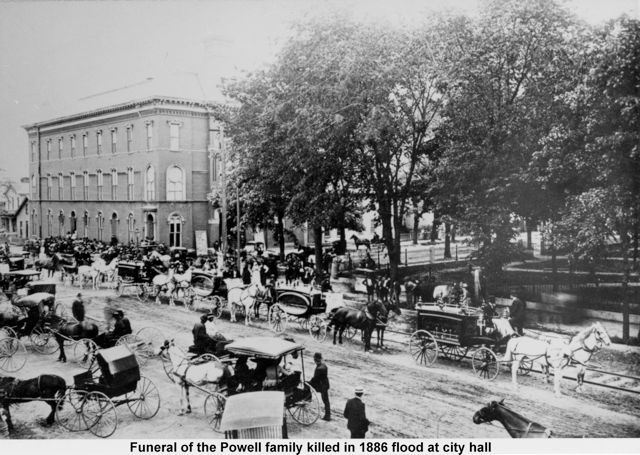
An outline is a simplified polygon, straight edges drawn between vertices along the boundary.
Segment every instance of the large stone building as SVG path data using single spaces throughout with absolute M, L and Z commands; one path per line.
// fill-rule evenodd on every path
M 42 237 L 55 236 L 76 232 L 77 236 L 98 239 L 109 242 L 114 237 L 123 242 L 151 239 L 172 246 L 195 247 L 195 231 L 207 231 L 209 245 L 220 237 L 219 218 L 213 211 L 208 195 L 221 177 L 221 133 L 210 103 L 188 99 L 153 95 L 126 102 L 109 105 L 24 126 L 29 140 L 30 185 L 29 222 L 30 234 Z

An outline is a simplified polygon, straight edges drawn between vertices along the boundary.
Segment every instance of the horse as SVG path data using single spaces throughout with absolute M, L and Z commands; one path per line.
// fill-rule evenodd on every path
M 365 246 L 369 251 L 371 248 L 371 244 L 369 240 L 367 239 L 360 239 L 359 237 L 354 234 L 350 237 L 354 242 L 357 251 L 361 245 Z
M 54 335 L 59 348 L 59 354 L 58 361 L 66 363 L 67 359 L 64 349 L 64 341 L 69 339 L 76 340 L 88 339 L 93 340 L 98 336 L 99 330 L 98 326 L 95 323 L 87 321 L 79 322 L 68 322 L 59 318 L 56 324 L 54 321 Z M 54 315 L 49 318 L 56 318 Z
M 40 258 L 35 260 L 34 265 L 36 271 L 42 271 L 42 269 L 47 270 L 47 278 L 52 277 L 55 272 L 61 270 L 60 258 L 57 253 L 53 253 L 52 257 L 48 257 Z
M 549 367 L 554 368 L 554 388 L 556 396 L 561 396 L 560 381 L 563 375 L 563 371 L 572 361 L 578 363 L 577 383 L 576 392 L 582 392 L 584 377 L 586 370 L 586 365 L 592 355 L 598 352 L 603 346 L 611 343 L 610 336 L 599 321 L 577 333 L 569 342 L 549 342 L 525 336 L 511 338 L 507 343 L 504 361 L 512 363 L 512 384 L 517 389 L 517 373 L 523 358 L 539 363 L 545 371 L 545 380 L 548 381 Z
M 118 259 L 116 258 L 112 259 L 107 265 L 106 261 L 101 258 L 97 258 L 92 265 L 92 267 L 97 273 L 93 274 L 94 289 L 97 289 L 97 285 L 101 278 L 106 278 L 106 280 L 110 282 L 114 279 L 116 275 L 116 271 L 118 263 Z
M 502 424 L 512 438 L 550 438 L 552 434 L 551 430 L 538 423 L 532 421 L 504 406 L 504 400 L 498 401 L 492 401 L 487 405 L 476 412 L 473 416 L 473 421 L 475 424 L 488 423 L 497 420 Z
M 380 323 L 375 326 L 377 337 L 377 342 L 376 346 L 381 349 L 385 349 L 383 343 L 384 337 L 384 333 L 387 325 L 386 320 L 384 323 Z M 386 306 L 383 302 L 388 315 L 392 312 L 399 316 L 401 315 L 401 311 L 396 301 L 391 300 L 386 303 Z
M 181 388 L 180 403 L 181 409 L 178 415 L 182 415 L 191 413 L 191 408 L 189 394 L 189 387 L 194 386 L 202 386 L 206 384 L 213 384 L 217 385 L 219 389 L 224 386 L 229 384 L 234 375 L 234 370 L 230 365 L 226 365 L 218 360 L 195 364 L 190 361 L 175 345 L 174 340 L 165 340 L 157 355 L 167 355 L 172 365 L 172 373 L 177 379 L 177 384 Z M 187 405 L 185 409 L 184 403 L 185 397 Z
M 372 332 L 378 323 L 386 320 L 387 314 L 387 310 L 384 304 L 377 300 L 367 304 L 364 311 L 346 307 L 338 308 L 332 315 L 327 328 L 335 327 L 333 342 L 336 345 L 336 334 L 339 334 L 339 343 L 342 344 L 342 336 L 345 329 L 349 326 L 362 331 L 365 352 L 371 349 L 370 343 Z
M 48 374 L 44 374 L 37 377 L 25 380 L 20 380 L 13 377 L 0 377 L 0 418 L 6 422 L 9 435 L 14 431 L 14 427 L 11 418 L 9 406 L 29 401 L 40 400 L 45 401 L 51 407 L 51 411 L 46 420 L 46 425 L 51 425 L 54 421 L 56 410 L 62 408 L 63 400 L 67 386 L 65 380 L 60 376 Z
M 258 300 L 267 301 L 271 296 L 267 288 L 257 284 L 252 284 L 245 287 L 238 286 L 238 280 L 228 279 L 224 281 L 228 290 L 227 299 L 229 303 L 231 322 L 236 322 L 235 310 L 235 306 L 240 306 L 244 309 L 245 317 L 245 325 L 249 324 L 251 316 L 251 310 Z
M 152 280 L 153 287 L 154 291 L 155 300 L 157 304 L 160 304 L 159 296 L 162 291 L 169 295 L 169 304 L 172 305 L 174 304 L 173 296 L 175 288 L 175 282 L 173 278 L 175 272 L 173 268 L 169 268 L 167 274 L 159 274 L 154 276 Z
M 442 303 L 449 302 L 451 297 L 453 293 L 453 286 L 446 284 L 444 285 L 437 285 L 434 287 L 432 296 L 435 302 Z

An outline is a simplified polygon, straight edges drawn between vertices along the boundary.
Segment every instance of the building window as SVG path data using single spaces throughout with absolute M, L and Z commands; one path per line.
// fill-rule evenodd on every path
M 168 201 L 179 200 L 184 200 L 184 172 L 180 167 L 176 166 L 172 166 L 167 169 L 167 193 L 166 198 Z
M 131 201 L 132 200 L 134 199 L 134 171 L 132 167 L 127 168 L 127 200 Z
M 135 231 L 136 225 L 136 221 L 133 217 L 133 213 L 129 213 L 129 216 L 127 216 L 127 240 L 129 243 L 133 242 L 134 238 Z
M 36 162 L 36 142 L 31 142 L 31 162 Z
M 170 131 L 170 151 L 178 151 L 180 146 L 180 124 L 176 123 L 169 123 Z
M 58 158 L 61 159 L 63 155 L 64 143 L 63 139 L 62 137 L 58 139 Z
M 148 240 L 155 240 L 155 218 L 154 214 L 150 213 L 148 213 L 146 217 L 145 228 L 145 238 Z
M 97 217 L 97 228 L 98 240 L 102 241 L 103 239 L 104 222 L 104 218 L 102 213 L 103 212 L 99 211 Z
M 117 151 L 117 128 L 116 130 L 115 128 L 111 130 L 111 152 L 115 154 Z
M 52 177 L 49 173 L 47 176 L 47 191 L 46 198 L 47 200 L 51 200 L 52 184 Z
M 102 131 L 98 131 L 96 135 L 97 137 L 97 154 L 101 154 L 102 152 Z
M 83 237 L 87 238 L 88 237 L 88 233 L 89 221 L 90 219 L 88 211 L 85 211 L 83 217 Z
M 101 201 L 102 199 L 103 201 L 103 174 L 101 170 L 97 170 L 97 200 Z
M 82 137 L 83 157 L 87 155 L 88 143 L 88 134 L 84 133 Z
M 46 146 L 47 152 L 47 160 L 50 160 L 51 158 L 51 140 L 47 140 Z
M 50 209 L 48 209 L 47 220 L 47 228 L 48 236 L 50 237 L 53 235 L 52 230 L 52 221 L 53 217 L 52 210 Z
M 127 152 L 131 152 L 132 150 L 132 126 L 128 126 L 126 129 L 126 136 L 127 148 Z
M 76 153 L 76 136 L 74 135 L 72 135 L 70 139 L 70 154 L 71 158 L 75 157 Z
M 89 199 L 89 176 L 88 171 L 84 171 L 83 174 L 83 200 L 85 200 L 85 201 Z
M 145 176 L 145 196 L 147 201 L 151 201 L 155 200 L 155 171 L 153 166 L 149 166 L 146 171 Z
M 111 200 L 115 201 L 118 197 L 118 173 L 115 169 L 111 169 Z
M 181 238 L 182 218 L 176 214 L 172 214 L 169 219 L 169 247 L 181 247 Z
M 31 231 L 31 235 L 36 235 L 36 216 L 35 209 L 32 209 L 31 215 L 30 217 Z
M 116 241 L 118 238 L 117 234 L 118 232 L 117 228 L 119 221 L 117 213 L 113 212 L 110 220 L 111 226 L 111 239 L 113 242 L 114 238 Z
M 153 124 L 152 122 L 148 122 L 147 124 L 146 122 L 146 150 L 151 150 L 152 146 L 153 132 Z
M 58 235 L 60 236 L 64 235 L 64 223 L 65 219 L 64 212 L 61 210 L 60 210 L 58 218 Z
M 76 212 L 74 211 L 73 210 L 70 214 L 70 228 L 69 232 L 72 234 L 76 234 L 77 228 L 77 223 Z
M 36 199 L 37 191 L 37 182 L 35 174 L 33 174 L 31 180 L 31 199 Z
M 76 182 L 76 177 L 75 172 L 70 172 L 70 200 L 75 200 Z
M 58 199 L 63 201 L 64 197 L 63 191 L 64 187 L 64 178 L 61 172 L 58 175 Z

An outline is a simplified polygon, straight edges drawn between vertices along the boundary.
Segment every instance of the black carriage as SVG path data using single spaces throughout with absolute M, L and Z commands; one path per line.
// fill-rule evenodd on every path
M 18 293 L 18 290 L 26 288 L 28 284 L 34 280 L 39 279 L 41 273 L 35 270 L 29 269 L 25 270 L 19 270 L 2 273 L 1 278 L 2 291 L 5 293 L 10 300 Z M 27 293 L 27 291 L 22 291 L 23 295 Z
M 249 337 L 231 343 L 225 347 L 233 356 L 244 356 L 250 361 L 256 364 L 256 368 L 253 372 L 254 378 L 258 380 L 240 392 L 226 389 L 226 394 L 260 391 L 279 391 L 284 393 L 284 407 L 294 420 L 305 426 L 316 422 L 320 414 L 320 406 L 318 397 L 312 386 L 306 381 L 303 356 L 304 346 L 277 337 Z M 205 413 L 211 425 L 217 431 L 221 430 L 220 424 L 225 409 L 226 397 L 223 393 L 219 392 L 210 395 L 205 402 Z M 299 353 L 301 370 L 281 374 L 277 368 L 285 356 L 294 354 Z
M 198 270 L 193 270 L 191 281 L 191 289 L 193 292 L 193 299 L 190 300 L 187 306 L 192 309 L 196 309 L 203 308 L 214 314 L 218 318 L 220 317 L 227 298 L 227 287 L 225 283 L 224 278 L 208 271 Z
M 59 423 L 65 428 L 71 431 L 89 431 L 96 436 L 105 438 L 110 436 L 117 430 L 118 418 L 114 407 L 126 405 L 134 416 L 143 419 L 150 419 L 156 415 L 160 407 L 160 397 L 158 389 L 152 381 L 141 375 L 135 355 L 126 346 L 117 346 L 97 351 L 93 365 L 88 371 L 74 376 L 74 387 L 68 390 L 64 398 L 63 406 L 59 407 L 56 416 Z
M 115 291 L 119 297 L 123 295 L 132 293 L 141 301 L 146 299 L 150 294 L 152 290 L 151 278 L 146 273 L 143 263 L 135 262 L 119 262 L 117 266 L 117 275 Z
M 496 338 L 496 332 L 490 332 L 485 325 L 481 310 L 472 307 L 450 306 L 418 303 L 416 307 L 417 313 L 417 329 L 411 336 L 409 347 L 410 352 L 416 363 L 425 366 L 432 366 L 439 355 L 445 358 L 458 361 L 466 357 L 471 350 L 472 369 L 481 378 L 492 380 L 498 375 L 500 365 L 495 352 L 501 348 L 501 340 Z
M 276 301 L 269 310 L 268 315 L 268 320 L 270 328 L 277 333 L 281 333 L 285 331 L 290 319 L 297 319 L 303 329 L 308 330 L 312 337 L 320 341 L 324 340 L 326 336 L 327 324 L 322 316 L 326 313 L 327 307 L 326 294 L 319 289 L 311 286 L 297 287 L 281 286 L 276 288 Z

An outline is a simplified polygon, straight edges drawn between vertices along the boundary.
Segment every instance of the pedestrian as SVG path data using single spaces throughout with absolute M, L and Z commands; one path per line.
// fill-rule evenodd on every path
M 406 300 L 408 309 L 409 308 L 413 308 L 414 302 L 414 290 L 415 292 L 417 286 L 416 282 L 411 279 L 412 278 L 408 278 L 405 280 Z
M 344 416 L 347 420 L 347 427 L 351 434 L 351 439 L 360 439 L 364 438 L 370 424 L 370 422 L 366 416 L 365 405 L 362 400 L 362 398 L 364 391 L 362 387 L 357 387 L 355 390 L 355 396 L 347 401 L 344 412 Z
M 323 360 L 322 354 L 317 351 L 314 355 L 314 361 L 316 365 L 313 378 L 311 379 L 310 383 L 316 391 L 320 393 L 324 406 L 324 415 L 323 420 L 330 421 L 331 417 L 330 405 L 328 393 L 330 386 L 328 376 L 328 369 Z
M 523 327 L 525 319 L 526 304 L 520 297 L 517 292 L 512 292 L 511 295 L 512 300 L 511 305 L 509 311 L 509 322 L 513 328 L 519 335 L 523 335 Z
M 369 304 L 374 297 L 375 287 L 375 283 L 374 278 L 370 275 L 369 275 L 364 279 L 364 284 L 366 288 L 367 294 L 367 301 Z
M 81 293 L 78 293 L 72 304 L 72 314 L 75 319 L 79 322 L 83 322 L 85 318 L 85 308 L 83 299 Z

